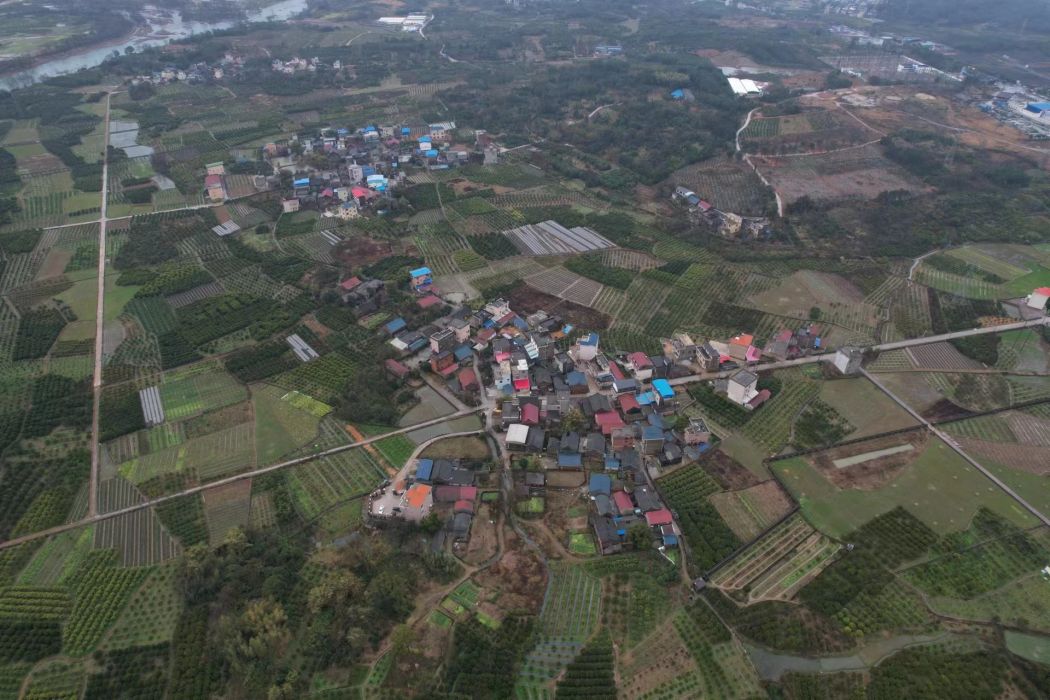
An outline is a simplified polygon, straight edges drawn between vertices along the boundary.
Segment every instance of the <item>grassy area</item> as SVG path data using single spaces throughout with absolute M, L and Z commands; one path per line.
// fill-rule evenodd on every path
M 836 488 L 803 459 L 797 458 L 774 463 L 772 470 L 800 503 L 807 520 L 824 533 L 834 537 L 841 537 L 859 527 L 873 518 L 898 506 L 904 507 L 938 533 L 944 534 L 966 529 L 977 510 L 983 505 L 1020 526 L 1033 526 L 1035 519 L 940 440 L 931 440 L 924 452 L 909 465 L 901 475 L 885 487 L 874 491 L 844 490 Z

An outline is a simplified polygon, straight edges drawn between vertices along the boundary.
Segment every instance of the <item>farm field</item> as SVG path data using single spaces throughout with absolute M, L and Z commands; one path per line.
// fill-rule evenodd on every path
M 787 205 L 806 195 L 816 201 L 826 201 L 852 196 L 873 198 L 882 192 L 892 190 L 918 191 L 920 184 L 882 155 L 877 144 L 838 153 L 792 157 L 752 156 L 752 161 L 780 195 Z
M 297 507 L 305 518 L 313 518 L 330 508 L 368 493 L 386 477 L 386 473 L 364 449 L 356 449 L 321 458 L 293 468 L 288 473 L 288 485 Z
M 770 466 L 778 478 L 799 502 L 806 519 L 822 532 L 833 537 L 841 537 L 858 528 L 873 518 L 898 506 L 902 506 L 938 533 L 946 534 L 966 529 L 977 510 L 983 506 L 1021 526 L 1034 525 L 1032 517 L 970 465 L 939 440 L 931 439 L 922 453 L 888 484 L 875 490 L 838 489 L 834 486 L 803 458 L 793 458 L 777 462 Z
M 789 512 L 795 505 L 776 481 L 771 480 L 758 485 L 735 491 L 730 491 L 709 495 L 708 499 L 715 507 L 721 517 L 741 541 L 750 541 Z
M 751 545 L 718 571 L 711 579 L 712 584 L 727 591 L 745 590 L 751 602 L 780 599 L 789 600 L 807 583 L 818 575 L 823 568 L 828 565 L 839 547 L 815 530 L 797 513 L 786 520 Z
M 834 381 L 821 382 L 819 397 L 857 429 L 848 436 L 852 439 L 913 426 L 916 422 L 911 416 L 870 382 L 862 378 L 848 378 Z
M 571 662 L 598 625 L 602 593 L 600 580 L 587 573 L 580 567 L 562 565 L 552 570 L 539 620 L 537 642 L 527 656 L 519 674 L 516 692 L 518 696 L 543 690 L 560 671 Z

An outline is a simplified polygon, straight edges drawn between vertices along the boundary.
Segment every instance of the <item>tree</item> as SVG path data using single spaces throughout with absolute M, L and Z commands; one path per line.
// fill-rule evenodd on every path
M 333 570 L 325 573 L 317 584 L 308 592 L 307 599 L 308 607 L 312 613 L 316 614 L 326 608 L 335 607 L 344 607 L 358 598 L 364 589 L 364 585 L 356 575 L 349 571 Z
M 432 535 L 441 529 L 442 525 L 441 520 L 437 513 L 432 512 L 419 521 L 419 526 L 422 531 L 428 534 Z
M 239 616 L 227 615 L 220 620 L 220 631 L 221 647 L 232 667 L 242 672 L 250 672 L 254 666 L 260 665 L 264 667 L 278 657 L 283 650 L 290 638 L 285 610 L 280 604 L 270 598 L 251 601 Z
M 627 536 L 627 540 L 634 549 L 641 551 L 652 548 L 652 535 L 649 527 L 644 522 L 637 522 L 628 529 Z
M 411 627 L 406 624 L 398 624 L 391 633 L 390 640 L 391 644 L 390 651 L 394 656 L 395 660 L 408 650 L 410 645 L 414 638 L 414 634 Z
M 565 414 L 562 419 L 562 427 L 563 433 L 578 432 L 585 426 L 585 417 L 579 409 L 574 407 Z

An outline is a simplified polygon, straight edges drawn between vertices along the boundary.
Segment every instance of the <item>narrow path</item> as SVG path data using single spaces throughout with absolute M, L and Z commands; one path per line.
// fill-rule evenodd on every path
M 941 249 L 934 249 L 914 259 L 910 267 L 907 279 L 910 281 L 914 281 L 914 275 L 922 260 L 935 254 L 941 251 Z
M 860 372 L 879 389 L 899 405 L 960 456 L 1006 493 L 1045 525 L 1050 525 L 1050 518 L 1045 515 L 1029 503 L 994 474 L 966 453 L 953 438 L 940 430 L 895 394 L 887 387 L 864 368 Z
M 390 436 L 402 434 L 477 413 L 479 408 L 460 411 L 402 428 L 358 442 L 336 447 L 313 454 L 300 457 L 252 470 L 204 484 L 188 488 L 171 494 L 147 500 L 129 507 L 110 512 L 91 515 L 79 520 L 29 534 L 0 543 L 0 550 L 12 547 L 131 513 L 182 497 L 192 495 L 301 464 L 327 456 L 366 446 Z
M 106 245 L 108 190 L 108 157 L 110 133 L 110 118 L 112 89 L 106 95 L 103 160 L 102 165 L 101 199 L 99 225 L 99 251 L 97 271 L 95 343 L 94 350 L 92 426 L 91 431 L 91 468 L 89 481 L 88 514 L 89 519 L 97 514 L 98 496 L 98 478 L 100 462 L 100 404 L 102 385 L 104 305 L 106 267 Z
M 602 105 L 596 108 L 589 113 L 587 117 L 588 120 L 592 119 L 596 115 L 601 111 L 607 108 L 615 106 L 620 103 L 609 103 L 611 104 Z

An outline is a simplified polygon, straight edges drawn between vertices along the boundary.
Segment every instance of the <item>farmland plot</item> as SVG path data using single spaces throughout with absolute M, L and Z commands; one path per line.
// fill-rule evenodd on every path
M 154 568 L 139 589 L 134 593 L 102 645 L 105 650 L 114 650 L 165 643 L 172 639 L 183 606 L 181 595 L 175 584 L 176 571 L 173 565 Z
M 683 185 L 694 191 L 703 199 L 710 202 L 718 209 L 744 215 L 756 216 L 764 214 L 773 202 L 772 192 L 751 169 L 746 163 L 737 162 L 728 158 L 720 157 L 691 165 L 676 171 L 669 180 L 675 185 Z
M 713 494 L 707 497 L 718 511 L 721 517 L 741 541 L 749 541 L 789 512 L 794 505 L 792 501 L 775 480 L 770 480 L 761 484 L 741 490 Z
M 165 529 L 152 508 L 145 508 L 102 521 L 95 526 L 94 545 L 96 549 L 116 549 L 123 566 L 134 567 L 156 564 L 175 558 L 181 553 L 181 546 Z M 124 479 L 118 477 L 99 484 L 99 512 L 110 512 L 142 502 L 143 498 L 134 486 Z
M 918 368 L 925 369 L 978 369 L 982 367 L 981 363 L 963 355 L 952 345 L 947 342 L 939 342 L 907 348 L 905 352 L 909 355 L 913 365 Z
M 177 309 L 209 297 L 222 294 L 226 291 L 218 282 L 212 282 L 207 284 L 199 286 L 189 290 L 166 297 L 166 300 L 172 308 Z
M 206 436 L 190 440 L 185 443 L 187 467 L 195 471 L 202 482 L 228 475 L 254 466 L 254 423 L 244 423 L 228 429 L 216 432 Z
M 863 147 L 837 153 L 796 157 L 752 156 L 752 161 L 781 196 L 786 205 L 793 203 L 802 196 L 807 196 L 816 201 L 825 201 L 858 196 L 873 198 L 885 191 L 898 190 L 917 191 L 923 187 L 904 171 L 883 156 L 878 144 Z
M 208 538 L 212 546 L 221 544 L 229 530 L 236 528 L 247 529 L 250 523 L 251 489 L 252 483 L 251 479 L 245 479 L 233 483 L 203 491 L 204 512 L 208 530 Z
M 386 473 L 364 449 L 356 449 L 324 457 L 292 468 L 289 472 L 289 487 L 303 516 L 311 519 L 333 505 L 367 494 L 386 478 Z
M 555 677 L 576 655 L 598 625 L 601 602 L 601 585 L 600 580 L 584 572 L 582 568 L 562 565 L 552 567 L 544 602 L 538 622 L 539 636 L 536 646 L 529 652 L 519 676 L 518 685 L 525 688 L 542 687 Z

